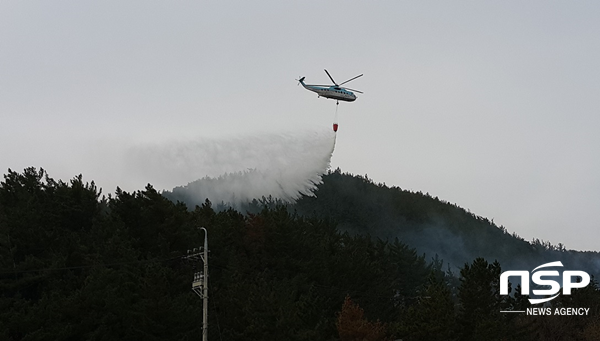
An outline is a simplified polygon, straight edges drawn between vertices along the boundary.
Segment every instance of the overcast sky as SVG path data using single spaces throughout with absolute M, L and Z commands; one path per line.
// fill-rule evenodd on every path
M 52 177 L 66 180 L 81 173 L 110 193 L 119 185 L 127 190 L 143 189 L 143 182 L 120 166 L 124 148 L 134 143 L 203 137 L 219 139 L 327 127 L 332 124 L 336 104 L 298 86 L 294 79 L 305 75 L 307 83 L 327 84 L 326 67 L 338 83 L 362 73 L 365 75 L 346 85 L 364 91 L 355 102 L 339 104 L 339 128 L 332 167 L 414 191 L 426 192 L 490 219 L 529 240 L 535 237 L 575 249 L 600 250 L 600 175 L 600 95 L 600 1 L 326 1 L 1 1 L 0 6 L 0 167 L 3 173 L 31 166 L 46 168 Z

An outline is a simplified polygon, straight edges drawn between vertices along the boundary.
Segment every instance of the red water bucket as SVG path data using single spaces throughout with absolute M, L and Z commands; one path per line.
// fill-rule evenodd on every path
M 338 124 L 337 123 L 333 123 L 333 131 L 336 132 L 337 132 L 338 128 Z

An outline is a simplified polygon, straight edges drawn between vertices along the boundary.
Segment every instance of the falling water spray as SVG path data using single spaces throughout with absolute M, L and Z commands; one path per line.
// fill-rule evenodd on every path
M 224 203 L 236 206 L 252 200 L 270 196 L 289 203 L 304 195 L 312 195 L 317 185 L 322 182 L 322 175 L 328 170 L 335 145 L 335 133 L 326 129 L 319 131 L 310 131 L 282 134 L 266 134 L 219 140 L 211 139 L 198 139 L 190 141 L 180 141 L 161 144 L 139 146 L 131 150 L 129 160 L 135 167 L 137 172 L 156 187 L 165 189 L 174 188 L 172 192 L 182 194 L 196 202 L 203 202 L 206 198 L 216 203 Z

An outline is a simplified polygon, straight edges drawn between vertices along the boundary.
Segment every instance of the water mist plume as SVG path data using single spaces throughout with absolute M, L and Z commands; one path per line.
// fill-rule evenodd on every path
M 322 181 L 322 175 L 328 170 L 335 143 L 335 133 L 329 130 L 317 131 L 281 134 L 271 134 L 219 140 L 203 139 L 185 142 L 172 142 L 162 145 L 146 146 L 135 148 L 131 153 L 131 159 L 151 184 L 157 184 L 163 188 L 174 188 L 172 193 L 179 197 L 185 197 L 187 202 L 202 203 L 207 198 L 214 203 L 226 203 L 234 207 L 252 200 L 270 196 L 289 203 L 304 195 L 310 195 Z M 185 183 L 189 183 L 184 186 L 174 187 Z

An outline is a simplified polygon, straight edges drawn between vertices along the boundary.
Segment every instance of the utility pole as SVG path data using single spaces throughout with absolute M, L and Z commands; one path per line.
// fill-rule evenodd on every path
M 188 250 L 188 255 L 182 258 L 195 261 L 203 261 L 203 270 L 194 273 L 194 278 L 192 284 L 192 289 L 197 295 L 203 299 L 203 316 L 202 337 L 202 341 L 207 341 L 208 333 L 208 243 L 207 230 L 203 227 L 199 228 L 204 231 L 205 235 L 204 242 L 204 247 L 199 249 Z

